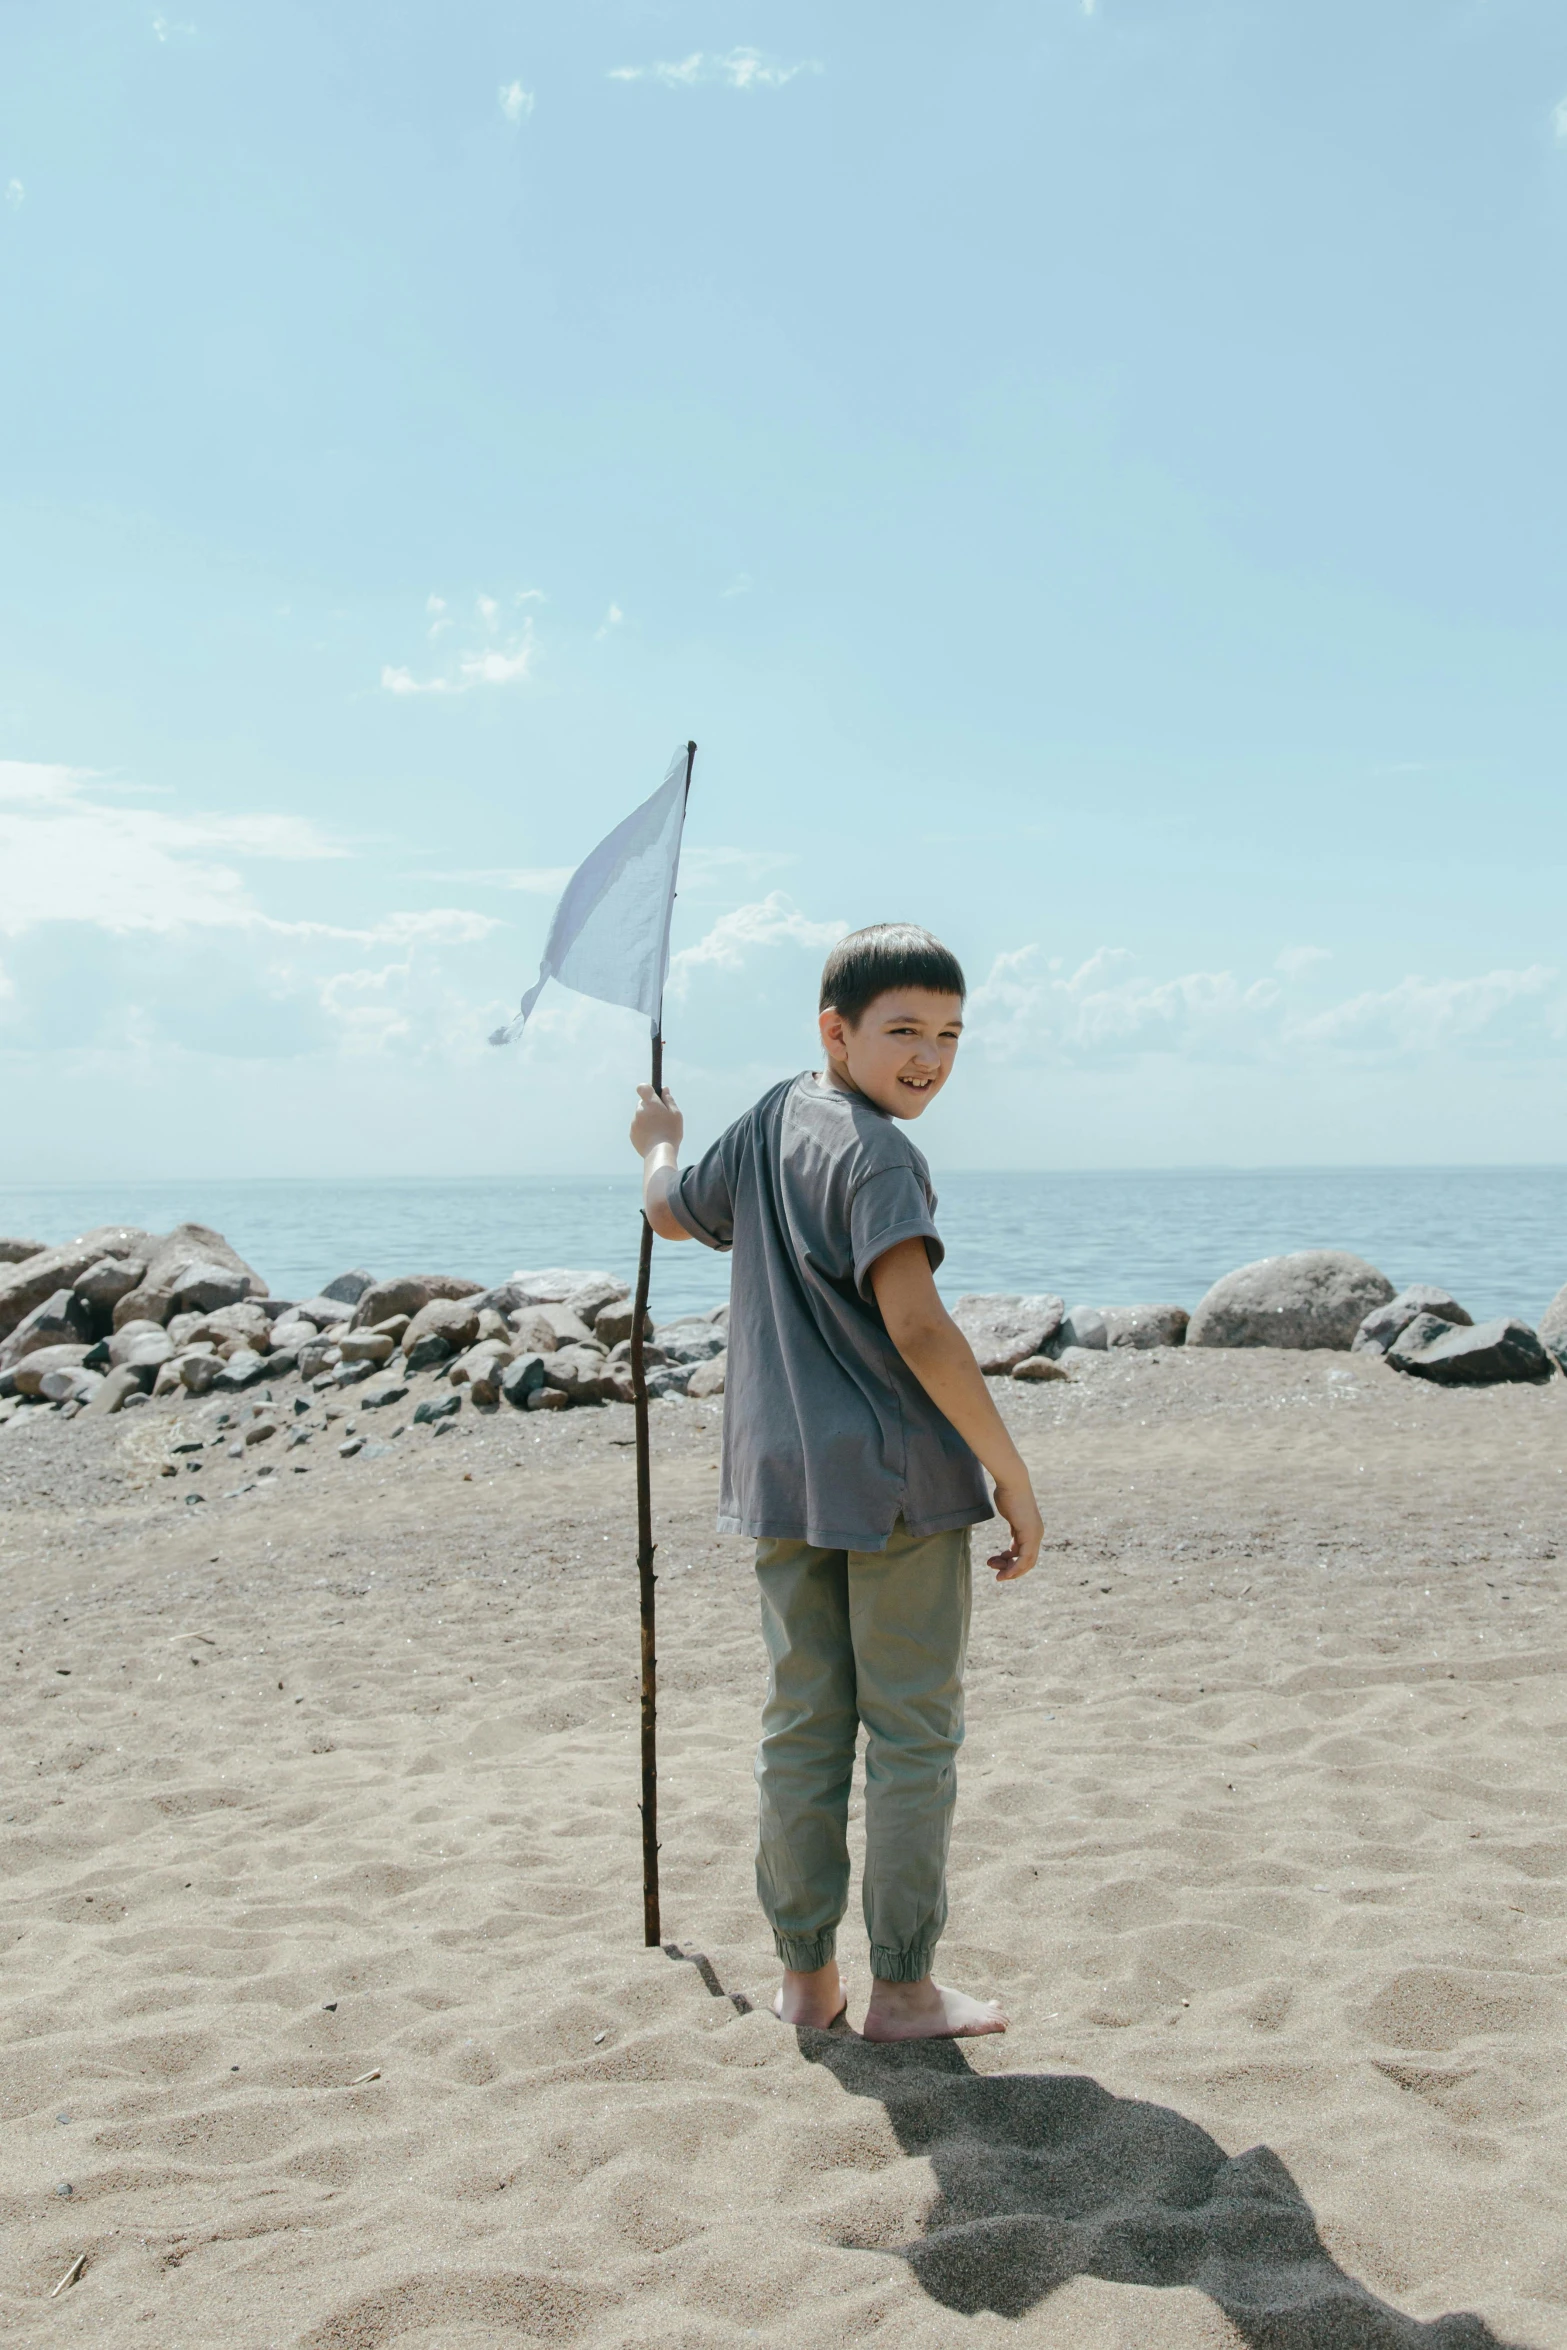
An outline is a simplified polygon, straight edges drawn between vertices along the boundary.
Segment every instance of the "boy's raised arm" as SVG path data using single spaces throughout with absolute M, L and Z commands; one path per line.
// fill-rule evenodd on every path
M 678 1177 L 678 1149 L 683 1136 L 683 1118 L 669 1091 L 657 1095 L 650 1085 L 639 1085 L 640 1106 L 632 1119 L 630 1141 L 643 1160 L 643 1210 L 656 1236 L 671 1241 L 685 1241 L 692 1236 L 668 1207 L 668 1195 Z
M 1012 1531 L 1011 1549 L 988 1560 L 1001 1582 L 1019 1579 L 1035 1565 L 1042 1540 L 1042 1520 L 1028 1472 L 998 1411 L 969 1344 L 946 1311 L 936 1290 L 924 1239 L 914 1237 L 894 1244 L 871 1268 L 870 1281 L 890 1339 L 914 1376 L 991 1474 L 995 1485 L 995 1507 Z

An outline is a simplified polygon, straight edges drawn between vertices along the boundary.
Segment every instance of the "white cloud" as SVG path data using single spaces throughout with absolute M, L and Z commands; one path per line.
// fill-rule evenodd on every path
M 421 678 L 405 665 L 383 664 L 380 681 L 383 690 L 400 697 L 428 695 L 459 696 L 483 685 L 503 685 L 527 681 L 536 654 L 532 617 L 524 616 L 519 631 L 506 640 L 457 653 L 454 663 L 439 675 Z M 426 612 L 434 616 L 427 634 L 433 642 L 451 625 L 444 600 L 432 595 L 427 601 Z M 500 607 L 496 600 L 480 594 L 476 601 L 479 618 L 486 631 L 494 634 L 498 628 Z
M 535 95 L 526 89 L 518 79 L 500 87 L 498 95 L 501 111 L 508 122 L 516 124 L 531 116 L 535 106 Z
M 612 630 L 623 624 L 625 616 L 618 604 L 612 602 L 607 609 L 603 622 L 595 632 L 595 641 L 601 640 L 608 636 Z
M 743 969 L 751 950 L 788 944 L 817 951 L 833 944 L 849 926 L 840 920 L 810 920 L 783 892 L 774 891 L 761 901 L 745 904 L 720 917 L 700 941 L 671 957 L 670 993 L 683 996 L 695 974 L 705 967 L 731 973 Z
M 417 877 L 429 881 L 452 881 L 485 886 L 551 898 L 558 897 L 576 868 L 568 867 L 534 868 L 495 868 L 491 867 L 426 873 Z
M 4 192 L 5 203 L 12 209 L 20 209 L 25 199 L 25 187 L 20 178 L 12 177 L 6 184 Z
M 1564 96 L 1555 106 L 1552 117 L 1555 136 L 1558 142 L 1567 143 L 1567 96 Z
M 1317 946 L 1304 945 L 1282 949 L 1275 959 L 1274 968 L 1290 977 L 1296 977 L 1318 964 L 1332 959 L 1331 951 Z
M 1372 1051 L 1421 1052 L 1474 1041 L 1488 1031 L 1497 1043 L 1521 1041 L 1520 1031 L 1541 1030 L 1546 1037 L 1567 1038 L 1567 1013 L 1553 968 L 1536 964 L 1524 970 L 1501 969 L 1470 978 L 1428 981 L 1412 974 L 1388 990 L 1364 992 L 1300 1024 L 1294 1033 L 1303 1041 Z
M 721 597 L 726 600 L 741 597 L 751 592 L 753 585 L 751 574 L 741 570 L 721 592 Z
M 824 70 L 819 60 L 802 60 L 788 65 L 769 59 L 752 47 L 738 47 L 723 53 L 695 52 L 679 62 L 662 61 L 649 65 L 612 68 L 608 78 L 624 82 L 647 80 L 669 87 L 689 87 L 701 84 L 717 84 L 737 90 L 783 87 L 802 74 L 819 74 Z
M 160 14 L 151 19 L 153 33 L 160 44 L 166 44 L 176 38 L 193 36 L 197 28 L 190 22 L 170 19 Z

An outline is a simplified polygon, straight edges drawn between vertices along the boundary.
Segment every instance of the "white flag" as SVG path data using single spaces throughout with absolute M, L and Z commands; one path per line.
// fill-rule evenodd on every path
M 676 750 L 661 787 L 606 837 L 576 871 L 557 905 L 535 984 L 526 992 L 514 1020 L 490 1034 L 491 1044 L 505 1044 L 518 1036 L 550 977 L 584 994 L 646 1013 L 656 1032 L 659 1023 L 693 743 Z

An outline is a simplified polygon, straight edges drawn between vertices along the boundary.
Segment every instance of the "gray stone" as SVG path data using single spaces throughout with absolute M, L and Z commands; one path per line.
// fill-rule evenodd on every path
M 501 1402 L 503 1377 L 511 1359 L 509 1351 L 502 1353 L 480 1353 L 468 1383 L 470 1397 L 475 1406 L 492 1409 Z
M 77 1278 L 106 1256 L 138 1257 L 145 1260 L 156 1244 L 153 1237 L 134 1227 L 98 1227 L 61 1247 L 35 1252 L 16 1262 L 0 1265 L 0 1341 L 8 1337 L 31 1310 L 61 1288 L 71 1289 Z
M 690 1371 L 685 1388 L 686 1395 L 696 1399 L 704 1399 L 722 1395 L 725 1391 L 727 1355 L 726 1349 L 706 1361 L 698 1364 Z
M 575 1292 L 598 1280 L 611 1278 L 588 1270 L 562 1268 L 515 1271 L 506 1286 L 519 1291 L 519 1303 L 554 1304 L 564 1303 Z
M 98 1335 L 92 1311 L 71 1289 L 59 1288 L 38 1302 L 15 1326 L 0 1346 L 0 1370 L 6 1369 L 40 1348 L 64 1344 L 88 1346 Z
M 1359 1257 L 1341 1250 L 1309 1250 L 1262 1260 L 1230 1272 L 1213 1285 L 1193 1315 L 1186 1337 L 1187 1346 L 1348 1350 L 1365 1316 L 1392 1297 L 1393 1287 L 1382 1274 Z
M 178 1358 L 179 1377 L 182 1385 L 193 1395 L 204 1395 L 212 1390 L 225 1366 L 216 1354 L 203 1351 L 192 1351 Z
M 289 1318 L 273 1322 L 270 1333 L 273 1347 L 285 1349 L 297 1356 L 304 1348 L 319 1343 L 316 1328 L 312 1322 L 294 1317 L 291 1310 Z
M 1386 1302 L 1374 1308 L 1362 1321 L 1352 1341 L 1351 1351 L 1385 1352 L 1421 1313 L 1433 1314 L 1449 1325 L 1472 1327 L 1472 1316 L 1443 1290 L 1427 1283 L 1411 1285 Z
M 670 1362 L 647 1373 L 646 1382 L 648 1396 L 653 1400 L 660 1400 L 669 1395 L 687 1393 L 693 1372 L 681 1365 Z
M 459 1277 L 437 1274 L 403 1276 L 376 1282 L 362 1292 L 352 1309 L 351 1326 L 355 1329 L 369 1328 L 401 1312 L 415 1318 L 424 1306 L 439 1298 L 463 1298 L 481 1295 L 482 1285 Z
M 477 1317 L 477 1331 L 475 1343 L 498 1342 L 510 1347 L 511 1335 L 504 1317 L 492 1308 L 484 1307 L 479 1310 Z
M 87 1410 L 92 1416 L 106 1416 L 118 1412 L 132 1393 L 144 1393 L 144 1373 L 135 1366 L 125 1365 L 108 1371 L 100 1380 L 96 1391 L 88 1401 Z
M 81 1368 L 87 1349 L 81 1345 L 60 1344 L 33 1351 L 0 1376 L 0 1393 L 36 1396 L 40 1392 L 42 1379 L 53 1370 L 63 1369 L 75 1372 Z
M 107 1319 L 121 1298 L 139 1285 L 146 1275 L 147 1265 L 143 1259 L 106 1256 L 87 1268 L 72 1284 L 76 1294 Z
M 319 1294 L 322 1299 L 352 1307 L 358 1304 L 366 1292 L 374 1286 L 374 1276 L 365 1269 L 352 1269 L 337 1276 L 323 1286 Z
M 1109 1326 L 1104 1310 L 1080 1303 L 1066 1314 L 1050 1342 L 1049 1351 L 1057 1356 L 1069 1348 L 1100 1352 L 1107 1351 L 1109 1340 Z
M 236 1302 L 239 1297 L 267 1295 L 267 1284 L 214 1229 L 196 1224 L 183 1224 L 164 1237 L 144 1236 L 142 1248 L 119 1247 L 98 1253 L 145 1255 L 148 1267 L 144 1280 L 116 1304 L 113 1317 L 117 1328 L 130 1319 L 150 1318 L 166 1324 L 172 1314 L 182 1310 L 208 1311 Z
M 118 1333 L 110 1345 L 110 1361 L 115 1367 L 129 1366 L 144 1370 L 149 1374 L 149 1381 L 159 1368 L 173 1358 L 175 1350 L 164 1330 L 138 1330 L 131 1334 Z
M 519 1309 L 510 1317 L 515 1345 L 523 1350 L 544 1353 L 554 1352 L 560 1342 L 553 1325 L 547 1318 L 543 1309 L 529 1306 Z
M 480 1302 L 478 1298 L 432 1300 L 411 1318 L 403 1335 L 404 1352 L 410 1352 L 426 1335 L 439 1335 L 451 1352 L 460 1353 L 473 1344 L 479 1335 Z
M 1026 1358 L 1014 1366 L 1011 1376 L 1015 1379 L 1027 1382 L 1041 1382 L 1053 1380 L 1067 1380 L 1070 1374 L 1060 1362 L 1048 1356 L 1041 1354 Z
M 556 1411 L 572 1408 L 572 1398 L 562 1390 L 547 1385 L 532 1392 L 527 1398 L 526 1407 L 529 1411 Z
M 595 1274 L 572 1290 L 562 1302 L 590 1329 L 596 1327 L 597 1318 L 604 1308 L 628 1300 L 629 1292 L 626 1282 L 608 1274 Z
M 360 1401 L 363 1409 L 380 1409 L 403 1400 L 409 1392 L 407 1385 L 396 1380 L 371 1386 L 367 1385 Z
M 461 1391 L 449 1391 L 444 1394 L 425 1398 L 415 1407 L 413 1418 L 414 1424 L 430 1424 L 445 1421 L 460 1411 L 462 1400 Z
M 528 1318 L 531 1327 L 541 1321 L 553 1332 L 558 1347 L 591 1342 L 596 1336 L 573 1310 L 564 1303 L 547 1302 L 534 1307 Z M 607 1347 L 609 1341 L 600 1340 Z
M 727 1341 L 725 1331 L 704 1320 L 684 1318 L 658 1326 L 655 1343 L 666 1362 L 690 1366 L 706 1361 L 725 1351 Z
M 634 1326 L 635 1314 L 633 1301 L 627 1299 L 603 1305 L 595 1315 L 592 1327 L 594 1337 L 611 1348 L 630 1338 Z M 646 1335 L 651 1336 L 654 1328 L 653 1318 L 650 1314 L 645 1317 L 644 1328 Z
M 314 1342 L 301 1347 L 296 1358 L 301 1378 L 309 1380 L 314 1379 L 335 1367 L 340 1360 L 339 1348 L 318 1336 Z
M 1434 1314 L 1419 1314 L 1387 1350 L 1386 1361 L 1397 1370 L 1439 1384 L 1451 1386 L 1508 1383 L 1543 1383 L 1553 1376 L 1553 1359 L 1533 1329 L 1515 1317 L 1500 1316 L 1474 1327 L 1453 1326 Z
M 45 1253 L 45 1244 L 31 1240 L 16 1238 L 0 1238 L 0 1266 L 14 1265 Z
M 63 1404 L 88 1401 L 102 1383 L 99 1377 L 78 1365 L 74 1367 L 57 1367 L 44 1373 L 39 1382 L 37 1393 L 48 1402 Z
M 1537 1327 L 1537 1335 L 1563 1369 L 1567 1371 L 1567 1287 L 1563 1287 L 1548 1306 Z
M 385 1333 L 369 1330 L 350 1331 L 339 1344 L 343 1363 L 365 1363 L 375 1367 L 385 1364 L 396 1350 L 393 1339 Z
M 251 1293 L 252 1276 L 236 1267 L 215 1262 L 198 1260 L 181 1268 L 175 1277 L 171 1298 L 171 1312 L 193 1312 L 209 1314 L 237 1305 Z
M 514 1357 L 501 1368 L 499 1376 L 499 1393 L 503 1399 L 517 1409 L 525 1408 L 529 1397 L 545 1383 L 545 1358 L 541 1353 L 529 1352 Z
M 212 1383 L 214 1388 L 222 1392 L 241 1391 L 261 1383 L 272 1374 L 268 1358 L 255 1350 L 242 1347 L 220 1364 Z
M 357 1361 L 339 1360 L 330 1373 L 333 1384 L 340 1389 L 361 1383 L 371 1378 L 379 1367 L 373 1360 L 361 1360 Z
M 586 1346 L 566 1345 L 543 1357 L 545 1381 L 577 1404 L 603 1401 L 606 1389 L 606 1358 L 595 1349 Z
M 257 1352 L 268 1353 L 278 1342 L 277 1329 L 260 1301 L 245 1300 L 203 1313 L 194 1322 L 188 1312 L 172 1318 L 169 1327 L 171 1337 L 177 1332 L 189 1343 L 196 1340 L 210 1340 L 222 1351 L 232 1351 L 236 1345 L 247 1345 Z
M 1178 1346 L 1184 1343 L 1190 1317 L 1186 1308 L 1168 1304 L 1144 1304 L 1129 1307 L 1103 1309 L 1102 1316 L 1109 1347 L 1142 1350 Z
M 455 1350 L 444 1336 L 435 1331 L 427 1331 L 405 1349 L 404 1367 L 410 1374 L 451 1361 Z
M 352 1308 L 342 1301 L 317 1295 L 294 1304 L 293 1311 L 297 1317 L 311 1322 L 318 1329 L 327 1329 L 348 1321 Z
M 970 1293 L 959 1297 L 951 1315 L 974 1351 L 982 1371 L 988 1374 L 1009 1374 L 1017 1363 L 1043 1351 L 1060 1326 L 1064 1301 L 1050 1294 Z

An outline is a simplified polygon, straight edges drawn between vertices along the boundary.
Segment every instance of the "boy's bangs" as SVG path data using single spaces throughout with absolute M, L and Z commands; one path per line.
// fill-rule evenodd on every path
M 913 924 L 889 923 L 862 928 L 839 941 L 827 958 L 821 981 L 820 1010 L 835 1009 L 851 1026 L 857 1024 L 870 1004 L 880 995 L 899 988 L 917 988 L 928 992 L 966 997 L 966 980 L 956 956 L 927 930 Z

